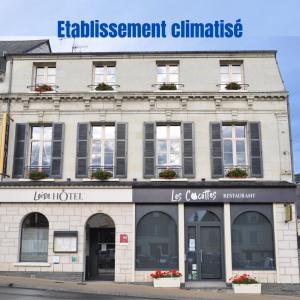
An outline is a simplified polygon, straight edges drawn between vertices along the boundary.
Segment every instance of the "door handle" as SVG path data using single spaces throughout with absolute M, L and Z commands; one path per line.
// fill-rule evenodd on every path
M 200 260 L 201 264 L 203 260 L 203 254 L 202 256 L 203 252 L 201 248 L 200 250 Z

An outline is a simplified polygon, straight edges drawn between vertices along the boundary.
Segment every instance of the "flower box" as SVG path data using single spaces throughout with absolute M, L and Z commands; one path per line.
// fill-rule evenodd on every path
M 180 277 L 171 277 L 167 278 L 153 278 L 153 286 L 156 287 L 174 287 L 179 288 L 180 286 Z
M 234 293 L 239 294 L 261 294 L 261 284 L 259 283 L 255 283 L 257 284 L 232 284 L 234 292 Z

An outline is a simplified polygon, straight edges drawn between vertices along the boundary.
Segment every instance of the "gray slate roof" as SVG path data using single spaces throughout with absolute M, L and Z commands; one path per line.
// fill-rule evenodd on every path
M 29 53 L 36 48 L 46 43 L 49 47 L 49 52 L 51 52 L 51 48 L 49 42 L 49 40 L 45 39 L 41 40 L 28 40 L 8 41 L 0 41 L 0 56 L 3 56 L 3 52 L 5 52 L 9 54 L 22 54 Z

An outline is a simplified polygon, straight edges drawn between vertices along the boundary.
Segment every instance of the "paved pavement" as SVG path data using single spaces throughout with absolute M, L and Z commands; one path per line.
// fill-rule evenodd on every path
M 8 287 L 0 287 L 0 300 L 51 300 L 55 299 L 56 300 L 68 300 L 66 299 L 75 300 L 131 300 L 129 299 L 136 300 L 154 300 L 149 298 L 137 298 L 125 296 L 102 295 L 96 294 L 79 293 L 69 292 L 54 291 L 42 290 L 20 288 Z
M 4 276 L 0 276 L 0 299 L 10 300 L 15 299 L 21 300 L 38 299 L 91 299 L 103 299 L 107 300 L 118 299 L 141 299 L 145 300 L 154 299 L 191 300 L 250 300 L 299 300 L 299 295 L 295 296 L 296 293 L 291 296 L 281 295 L 237 295 L 233 294 L 231 289 L 203 289 L 199 290 L 193 289 L 192 290 L 173 288 L 154 288 L 149 285 L 117 283 L 111 282 L 89 282 L 83 284 L 72 282 L 57 282 L 45 279 L 23 278 Z M 7 294 L 9 290 L 18 294 L 12 295 Z M 23 293 L 22 290 L 32 294 L 28 298 L 26 292 Z M 72 298 L 68 298 L 70 293 Z

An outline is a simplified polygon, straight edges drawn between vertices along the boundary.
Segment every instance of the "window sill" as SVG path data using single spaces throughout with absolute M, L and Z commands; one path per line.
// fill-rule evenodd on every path
M 175 181 L 188 181 L 188 178 L 177 178 L 171 179 L 155 178 L 151 178 L 150 181 L 164 181 L 162 182 L 168 181 L 166 182 Z
M 257 179 L 255 178 L 219 178 L 219 181 L 257 181 Z
M 92 93 L 115 93 L 118 91 L 114 90 L 102 90 L 96 91 L 98 90 L 93 90 L 89 92 Z
M 166 93 L 175 92 L 176 93 L 181 92 L 183 91 L 178 89 L 176 90 L 155 90 L 155 92 L 159 92 Z
M 16 267 L 50 267 L 51 265 L 50 263 L 34 262 L 20 262 L 12 264 Z
M 57 92 L 53 90 L 54 91 L 37 92 L 39 91 L 28 91 L 29 94 L 39 94 L 37 95 L 44 94 L 52 94 Z
M 105 182 L 109 181 L 116 182 L 120 181 L 120 178 L 113 178 L 105 180 L 94 179 L 88 178 L 83 178 L 82 181 L 94 181 Z
M 224 89 L 226 90 L 219 90 L 219 92 L 225 92 L 226 93 L 231 92 L 236 93 L 243 92 L 247 92 L 249 91 L 245 89 L 235 90 L 230 90 Z

